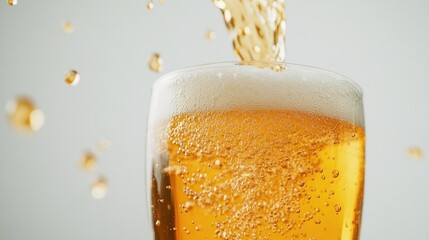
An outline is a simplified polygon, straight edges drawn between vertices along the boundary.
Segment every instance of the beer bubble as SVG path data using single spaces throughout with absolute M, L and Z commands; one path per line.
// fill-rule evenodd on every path
M 342 208 L 341 207 L 339 204 L 337 204 L 335 205 L 334 206 L 335 213 L 336 211 L 337 213 L 341 211 Z
M 151 1 L 147 2 L 147 5 L 146 6 L 148 10 L 152 10 L 154 7 L 154 3 Z
M 44 113 L 39 109 L 37 109 L 33 102 L 29 98 L 23 97 L 18 97 L 15 99 L 9 100 L 6 106 L 6 111 L 10 122 L 13 127 L 18 130 L 26 132 L 39 131 L 44 124 L 45 120 Z
M 333 178 L 337 178 L 339 175 L 339 171 L 336 169 L 335 168 L 332 172 L 332 176 Z
M 74 30 L 74 26 L 73 22 L 69 21 L 68 21 L 64 23 L 63 22 L 62 28 L 63 32 L 68 33 L 72 33 Z
M 160 226 L 161 223 L 158 219 L 155 224 L 156 226 Z
M 251 33 L 251 29 L 247 26 L 246 26 L 243 31 L 243 32 L 245 35 L 249 35 Z
M 98 200 L 103 199 L 106 195 L 108 191 L 108 189 L 107 180 L 103 177 L 99 177 L 93 184 L 91 188 L 91 195 L 94 199 Z
M 86 171 L 90 171 L 94 169 L 96 165 L 96 159 L 94 155 L 92 153 L 88 152 L 82 156 L 80 163 L 81 168 Z
M 158 73 L 162 71 L 163 69 L 163 60 L 160 55 L 161 54 L 155 53 L 151 56 L 151 57 L 148 64 L 149 68 L 154 72 Z
M 320 218 L 319 220 L 318 218 L 316 221 L 315 219 L 315 224 L 320 224 L 321 222 Z
M 75 70 L 71 70 L 65 75 L 64 80 L 68 85 L 73 86 L 77 85 L 79 83 L 80 79 L 80 74 Z
M 254 46 L 254 50 L 256 53 L 260 53 L 261 51 L 260 47 L 258 46 Z
M 416 147 L 409 147 L 408 150 L 408 156 L 411 158 L 415 159 L 419 159 L 423 158 L 423 152 L 420 148 Z
M 222 162 L 218 159 L 216 159 L 214 163 L 216 167 L 221 167 L 222 166 Z
M 18 1 L 16 0 L 7 0 L 7 2 L 9 6 L 13 6 L 17 5 Z
M 206 39 L 210 41 L 215 39 L 216 35 L 216 33 L 211 30 L 208 30 L 206 33 L 205 38 L 206 36 Z
M 192 209 L 195 205 L 195 203 L 193 202 L 187 201 L 183 206 L 184 209 L 188 211 Z

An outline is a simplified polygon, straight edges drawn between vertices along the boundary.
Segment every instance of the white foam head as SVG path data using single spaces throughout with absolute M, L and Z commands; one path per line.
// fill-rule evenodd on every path
M 317 114 L 347 121 L 358 126 L 364 127 L 364 121 L 361 90 L 358 86 L 345 76 L 321 69 L 298 65 L 289 64 L 286 71 L 276 72 L 268 68 L 264 69 L 253 66 L 236 64 L 214 64 L 181 70 L 165 75 L 154 83 L 150 111 L 149 126 L 153 126 L 158 121 L 165 120 L 180 113 L 206 111 L 215 111 L 237 109 L 273 109 L 296 110 Z

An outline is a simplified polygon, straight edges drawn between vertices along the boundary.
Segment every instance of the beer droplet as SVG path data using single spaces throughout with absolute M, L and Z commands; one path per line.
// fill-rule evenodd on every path
M 19 97 L 9 101 L 6 106 L 6 109 L 11 125 L 17 129 L 17 130 L 29 132 L 34 131 L 38 131 L 44 125 L 45 119 L 44 113 L 39 109 L 36 108 L 33 102 L 29 99 L 25 97 Z
M 159 0 L 160 3 L 165 3 L 165 0 Z
M 67 84 L 73 86 L 77 85 L 79 83 L 80 79 L 80 74 L 75 70 L 70 70 L 66 75 L 64 79 Z
M 155 224 L 156 226 L 160 226 L 160 224 L 161 224 L 159 220 L 157 220 Z
M 336 211 L 337 213 L 341 211 L 341 209 L 342 209 L 340 205 L 337 204 L 335 205 L 334 206 L 335 213 Z
M 16 0 L 7 0 L 7 2 L 9 6 L 13 6 L 17 5 L 18 1 Z
M 423 158 L 423 152 L 420 148 L 416 147 L 412 147 L 408 148 L 408 153 L 409 157 L 416 159 L 419 159 Z
M 151 57 L 150 61 L 149 61 L 148 65 L 151 71 L 159 73 L 163 70 L 163 61 L 161 57 L 158 53 L 154 53 Z
M 68 22 L 63 23 L 62 28 L 63 32 L 68 33 L 72 33 L 74 30 L 74 24 L 70 21 L 66 21 Z
M 339 175 L 339 171 L 335 169 L 332 171 L 332 176 L 333 178 L 337 178 Z
M 104 138 L 100 140 L 97 144 L 97 148 L 101 150 L 106 150 L 112 146 L 112 142 L 108 139 Z
M 210 41 L 215 39 L 216 35 L 216 33 L 210 30 L 209 29 L 206 33 L 206 39 Z
M 93 184 L 91 190 L 91 194 L 93 198 L 98 200 L 101 199 L 105 197 L 108 191 L 108 188 L 106 179 L 102 177 L 99 177 Z
M 96 165 L 96 160 L 95 156 L 91 153 L 87 152 L 88 153 L 85 153 L 81 160 L 80 164 L 83 170 L 89 171 L 93 170 Z
M 154 7 L 154 3 L 151 1 L 149 1 L 146 6 L 148 10 L 152 10 Z

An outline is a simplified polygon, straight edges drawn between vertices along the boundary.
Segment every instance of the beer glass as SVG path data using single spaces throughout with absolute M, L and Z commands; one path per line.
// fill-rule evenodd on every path
M 205 65 L 176 71 L 163 76 L 154 83 L 149 116 L 147 146 L 147 159 L 148 195 L 155 239 L 340 239 L 345 240 L 358 239 L 363 198 L 365 137 L 361 88 L 345 76 L 325 70 L 301 65 L 260 62 L 241 62 Z

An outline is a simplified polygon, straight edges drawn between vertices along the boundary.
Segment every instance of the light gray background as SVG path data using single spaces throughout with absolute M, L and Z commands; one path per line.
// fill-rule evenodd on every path
M 208 0 L 168 0 L 163 5 L 156 2 L 153 11 L 147 11 L 145 0 L 116 1 L 58 0 L 20 0 L 17 6 L 9 7 L 4 0 L 0 4 L 0 107 L 4 106 L 8 100 L 18 95 L 30 95 L 46 115 L 46 123 L 39 133 L 28 135 L 19 134 L 10 127 L 5 116 L 0 118 L 0 240 L 89 240 L 97 239 L 112 240 L 123 239 L 127 240 L 150 239 L 151 233 L 146 212 L 144 147 L 148 106 L 152 82 L 161 75 L 149 71 L 146 63 L 153 51 L 160 52 L 166 62 L 164 73 L 185 66 L 236 59 L 219 10 Z M 429 0 L 400 1 L 396 0 L 287 0 L 287 61 L 317 66 L 345 74 L 360 84 L 364 90 L 367 137 L 367 168 L 362 239 L 429 239 L 429 172 L 427 156 L 420 160 L 410 159 L 407 155 L 408 146 L 418 146 L 428 155 L 429 117 Z M 111 139 L 113 146 L 99 156 L 99 165 L 96 171 L 89 174 L 78 170 L 78 160 L 83 150 L 92 148 L 97 141 L 104 137 Z M 108 178 L 110 190 L 107 196 L 99 201 L 92 199 L 89 193 L 90 183 L 100 173 Z M 81 83 L 74 87 L 67 86 L 62 79 L 65 73 L 74 67 L 81 73 Z M 74 21 L 75 31 L 71 34 L 62 33 L 61 24 L 68 20 Z M 211 42 L 205 40 L 204 35 L 207 29 L 213 29 L 218 36 Z

